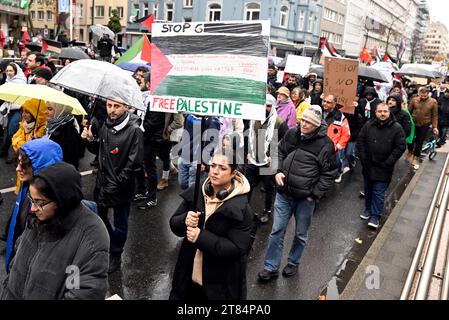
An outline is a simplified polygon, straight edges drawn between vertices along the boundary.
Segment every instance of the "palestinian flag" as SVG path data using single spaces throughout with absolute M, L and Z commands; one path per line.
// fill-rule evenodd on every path
M 54 52 L 60 54 L 62 50 L 62 43 L 60 42 L 47 39 L 43 39 L 42 42 L 42 46 L 41 53 L 45 53 L 47 51 Z
M 202 115 L 212 115 L 245 119 L 264 120 L 265 116 L 267 61 L 269 46 L 269 21 L 250 22 L 243 21 L 241 22 L 205 22 L 183 23 L 158 23 L 152 25 L 152 58 L 151 107 L 152 111 L 173 112 L 184 112 Z
M 145 34 L 140 40 L 133 44 L 133 46 L 128 49 L 117 61 L 116 64 L 119 64 L 123 62 L 138 63 L 145 63 L 143 64 L 151 63 L 151 46 L 149 40 Z
M 391 63 L 395 70 L 399 70 L 399 68 L 392 57 L 390 55 L 387 51 L 384 56 L 383 62 L 387 62 Z
M 372 54 L 376 61 L 375 63 L 379 62 L 381 61 L 381 57 L 378 51 L 377 47 L 374 47 L 372 51 Z

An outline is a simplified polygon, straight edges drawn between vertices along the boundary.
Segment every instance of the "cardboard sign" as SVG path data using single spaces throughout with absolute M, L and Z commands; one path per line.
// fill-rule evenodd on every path
M 175 113 L 180 112 L 229 117 L 241 119 L 265 120 L 266 85 L 267 75 L 267 61 L 269 49 L 269 39 L 270 21 L 227 21 L 220 22 L 153 23 L 151 48 L 152 64 L 152 74 L 150 104 L 150 110 L 155 111 Z
M 354 107 L 352 106 L 357 94 L 358 76 L 358 61 L 349 59 L 330 57 L 326 57 L 324 67 L 324 95 L 333 94 L 338 100 L 338 104 L 344 107 L 340 111 L 347 113 L 354 114 Z
M 310 66 L 311 62 L 311 57 L 307 57 L 294 55 L 288 55 L 286 63 L 285 72 L 288 73 L 298 74 L 302 76 L 305 76 L 309 71 Z

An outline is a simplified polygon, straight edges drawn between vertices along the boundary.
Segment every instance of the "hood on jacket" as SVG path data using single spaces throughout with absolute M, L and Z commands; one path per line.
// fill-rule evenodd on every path
M 31 162 L 32 166 L 33 174 L 35 175 L 45 168 L 54 164 L 61 162 L 63 158 L 63 153 L 60 145 L 56 143 L 49 139 L 43 138 L 27 141 L 25 144 L 20 147 L 26 154 L 29 158 Z
M 6 83 L 27 83 L 27 80 L 24 73 L 22 69 L 18 64 L 14 63 L 13 63 L 16 67 L 17 71 L 16 75 L 10 78 L 6 77 Z
M 312 85 L 313 86 L 313 90 L 317 89 L 316 88 L 316 84 L 319 84 L 317 83 L 321 84 L 322 88 L 321 92 L 322 90 L 323 92 L 323 81 L 322 79 L 318 79 L 314 81 Z
M 220 200 L 216 198 L 213 201 L 218 203 L 227 201 L 239 195 L 241 195 L 249 193 L 250 189 L 250 185 L 247 179 L 243 174 L 238 171 L 236 171 L 236 173 L 235 177 L 233 181 L 233 187 L 231 192 L 228 196 L 228 197 L 223 200 Z M 208 177 L 204 182 L 202 186 L 202 187 L 203 194 L 207 194 L 205 192 L 205 185 L 210 182 L 210 178 Z
M 371 93 L 372 94 L 374 98 L 379 98 L 378 94 L 374 87 L 367 86 L 369 87 L 366 87 L 363 93 L 363 98 L 366 98 L 367 95 Z
M 45 180 L 50 187 L 56 198 L 56 201 L 60 217 L 65 217 L 73 210 L 78 207 L 83 197 L 81 185 L 81 174 L 71 165 L 64 162 L 60 162 L 58 163 L 47 167 L 40 172 L 37 176 Z
M 23 110 L 24 110 L 30 113 L 36 120 L 36 122 L 37 126 L 44 125 L 45 125 L 47 120 L 46 117 L 46 104 L 44 101 L 36 99 L 32 99 L 27 101 L 22 105 Z
M 386 99 L 387 103 L 389 99 L 393 99 L 397 102 L 396 107 L 390 108 L 390 110 L 394 113 L 398 112 L 402 107 L 402 97 L 401 95 L 397 93 L 394 93 L 392 94 Z

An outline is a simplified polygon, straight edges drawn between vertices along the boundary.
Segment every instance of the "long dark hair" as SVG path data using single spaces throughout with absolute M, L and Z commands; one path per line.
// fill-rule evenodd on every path
M 31 215 L 28 226 L 32 229 L 39 228 L 44 228 L 50 233 L 58 237 L 62 237 L 64 235 L 64 231 L 60 217 L 58 207 L 55 212 L 55 218 L 43 221 L 38 220 L 35 215 Z M 39 176 L 35 176 L 30 180 L 29 184 L 35 188 L 38 192 L 48 199 L 56 202 L 57 198 L 54 192 L 46 180 Z
M 11 66 L 15 72 L 15 75 L 17 75 L 18 70 L 16 64 L 15 63 L 11 63 L 7 65 L 10 66 Z M 6 72 L 6 69 L 5 70 Z

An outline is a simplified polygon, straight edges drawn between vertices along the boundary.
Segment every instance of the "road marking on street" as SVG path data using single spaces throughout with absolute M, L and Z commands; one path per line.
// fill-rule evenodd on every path
M 4 194 L 8 193 L 13 192 L 15 191 L 16 187 L 11 187 L 9 188 L 2 189 L 1 188 L 0 193 Z M 87 170 L 89 171 L 80 172 L 81 176 L 85 176 L 90 175 L 92 174 L 92 170 Z

